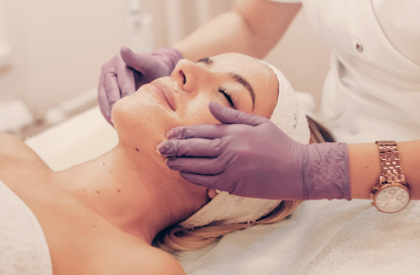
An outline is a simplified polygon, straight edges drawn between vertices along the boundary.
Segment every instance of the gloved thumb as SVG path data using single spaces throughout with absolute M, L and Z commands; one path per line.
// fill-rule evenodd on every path
M 252 126 L 256 126 L 260 124 L 264 123 L 268 121 L 266 118 L 253 115 L 249 114 L 230 108 L 225 107 L 215 102 L 211 101 L 209 105 L 209 109 L 212 115 L 219 121 L 224 124 L 246 124 Z
M 142 72 L 148 64 L 144 64 L 147 63 L 148 59 L 149 58 L 145 58 L 144 54 L 138 54 L 134 52 L 129 48 L 125 46 L 123 46 L 120 50 L 121 57 L 125 64 L 135 70 Z

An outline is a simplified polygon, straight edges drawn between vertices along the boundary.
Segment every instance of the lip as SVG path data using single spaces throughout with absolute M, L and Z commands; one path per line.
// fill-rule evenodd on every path
M 152 89 L 161 101 L 166 103 L 173 111 L 176 111 L 176 103 L 174 95 L 174 93 L 171 87 L 164 83 L 158 80 L 159 81 L 154 81 L 149 84 L 152 88 Z

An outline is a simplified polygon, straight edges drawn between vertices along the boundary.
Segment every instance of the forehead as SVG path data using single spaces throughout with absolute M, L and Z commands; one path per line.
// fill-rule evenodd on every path
M 223 54 L 212 57 L 213 63 L 212 67 L 216 71 L 227 73 L 234 72 L 247 80 L 252 87 L 255 93 L 255 106 L 253 114 L 269 118 L 277 102 L 278 92 L 278 83 L 277 78 L 271 69 L 256 59 L 248 56 L 236 53 L 226 53 L 228 54 Z

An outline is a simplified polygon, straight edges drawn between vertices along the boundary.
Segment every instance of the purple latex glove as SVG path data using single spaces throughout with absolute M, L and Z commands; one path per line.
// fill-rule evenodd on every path
M 102 66 L 102 68 L 98 90 L 98 100 L 102 115 L 111 125 L 111 110 L 116 101 L 137 91 L 139 87 L 163 76 L 169 76 L 175 67 L 178 61 L 183 58 L 181 53 L 174 48 L 170 47 L 162 48 L 151 54 L 145 53 L 135 53 L 127 47 L 122 47 L 119 54 L 115 56 L 109 61 Z
M 203 124 L 172 129 L 168 133 L 169 140 L 162 142 L 158 147 L 161 154 L 168 156 L 167 166 L 171 169 L 180 171 L 183 178 L 191 182 L 208 188 L 226 191 L 234 195 L 257 198 L 293 200 L 326 199 L 350 199 L 350 187 L 347 144 L 343 143 L 329 143 L 304 145 L 294 141 L 268 119 L 248 114 L 222 106 L 211 101 L 209 108 L 214 117 L 224 124 Z

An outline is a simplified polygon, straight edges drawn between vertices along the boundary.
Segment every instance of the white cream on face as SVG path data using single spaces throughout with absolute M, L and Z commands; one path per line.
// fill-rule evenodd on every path
M 162 105 L 159 101 L 150 94 L 144 91 L 140 91 L 135 94 L 118 101 L 114 108 L 116 113 L 112 116 L 117 118 L 114 121 L 114 125 L 118 132 L 124 133 L 124 137 L 120 136 L 120 139 L 127 140 L 127 136 L 135 144 L 134 147 L 156 147 L 156 139 L 161 141 L 165 139 L 165 130 L 171 126 L 166 125 L 168 121 L 177 119 L 176 114 L 171 114 L 166 111 L 166 107 Z
M 206 124 L 197 114 L 197 113 L 194 108 L 189 108 L 186 114 L 186 115 L 190 115 L 190 112 L 197 120 L 197 122 L 198 120 L 200 124 Z M 188 107 L 188 104 L 187 105 Z
M 230 54 L 213 57 L 213 64 L 195 63 L 185 60 L 179 63 L 170 77 L 160 78 L 160 82 L 172 88 L 172 92 L 176 102 L 176 111 L 171 110 L 167 105 L 155 96 L 153 89 L 148 88 L 147 85 L 141 87 L 138 92 L 129 97 L 129 101 L 120 100 L 116 105 L 118 112 L 112 116 L 119 116 L 114 122 L 118 131 L 122 130 L 124 134 L 120 136 L 130 140 L 130 146 L 143 146 L 145 142 L 155 153 L 155 146 L 165 139 L 166 132 L 176 127 L 200 124 L 220 124 L 211 114 L 208 108 L 210 100 L 229 107 L 226 97 L 219 90 L 222 86 L 231 93 L 239 104 L 235 105 L 239 110 L 258 115 L 268 117 L 267 109 L 271 109 L 277 95 L 277 85 L 273 86 L 276 81 L 275 77 L 271 70 L 254 59 L 237 54 Z M 231 73 L 235 73 L 248 80 L 256 93 L 255 111 L 252 108 L 252 102 L 247 90 L 239 83 L 232 78 Z M 182 78 L 183 73 L 187 82 Z

